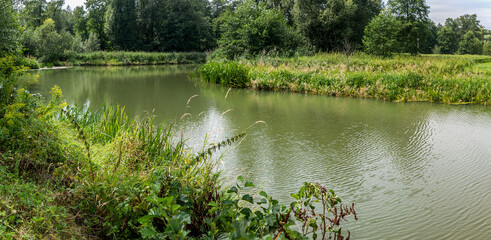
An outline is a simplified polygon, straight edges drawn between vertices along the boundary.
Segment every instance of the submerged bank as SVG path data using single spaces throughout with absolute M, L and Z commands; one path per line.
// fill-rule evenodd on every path
M 210 62 L 201 66 L 198 71 L 202 78 L 207 81 L 233 87 L 248 88 L 260 90 L 287 91 L 336 96 L 372 98 L 398 102 L 421 101 L 454 104 L 491 104 L 491 74 L 485 66 L 491 61 L 491 57 L 483 56 L 463 56 L 435 55 L 415 56 L 401 55 L 390 58 L 383 58 L 362 54 L 348 56 L 341 54 L 318 54 L 310 57 L 287 58 L 263 57 L 251 60 L 244 60 L 216 62 Z

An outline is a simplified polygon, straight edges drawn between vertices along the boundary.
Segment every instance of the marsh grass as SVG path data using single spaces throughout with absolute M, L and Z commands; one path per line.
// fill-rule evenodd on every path
M 491 81 L 487 67 L 491 61 L 491 57 L 481 56 L 426 55 L 420 56 L 397 55 L 391 58 L 382 58 L 358 53 L 354 54 L 347 59 L 345 55 L 334 53 L 330 54 L 319 54 L 312 56 L 289 58 L 263 57 L 255 59 L 245 59 L 229 62 L 211 62 L 203 65 L 197 70 L 204 80 L 234 87 L 247 87 L 259 90 L 288 91 L 335 96 L 373 98 L 398 102 L 423 101 L 456 104 L 473 103 L 486 105 L 491 103 Z M 240 71 L 241 79 L 248 79 L 240 85 L 232 83 L 235 75 Z

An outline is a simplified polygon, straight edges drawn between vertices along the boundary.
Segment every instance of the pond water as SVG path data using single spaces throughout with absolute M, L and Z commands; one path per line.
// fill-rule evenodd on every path
M 491 108 L 484 106 L 455 106 L 426 103 L 395 103 L 366 99 L 337 98 L 299 94 L 251 91 L 242 89 L 230 89 L 189 78 L 194 66 L 147 66 L 149 67 L 79 68 L 39 71 L 40 82 L 32 86 L 33 91 L 46 95 L 54 84 L 60 86 L 68 103 L 96 107 L 106 102 L 122 104 L 131 115 L 148 111 L 153 112 L 160 121 L 168 120 L 180 126 L 190 148 L 201 148 L 206 133 L 210 142 L 217 142 L 247 129 L 247 136 L 237 147 L 229 148 L 222 159 L 220 166 L 230 178 L 242 175 L 252 180 L 283 203 L 291 202 L 290 194 L 298 190 L 304 181 L 319 182 L 335 190 L 345 203 L 354 202 L 359 218 L 358 222 L 351 220 L 346 227 L 351 231 L 352 239 L 486 239 L 491 237 Z

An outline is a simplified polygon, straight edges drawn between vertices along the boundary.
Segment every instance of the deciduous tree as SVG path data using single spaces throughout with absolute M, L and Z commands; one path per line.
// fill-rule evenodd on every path
M 341 45 L 342 41 L 347 38 L 350 39 L 353 34 L 352 24 L 349 23 L 353 18 L 356 10 L 356 6 L 352 0 L 297 0 L 293 9 L 295 22 L 298 30 L 305 38 L 309 40 L 312 45 L 320 50 L 327 51 L 337 50 Z
M 223 33 L 219 41 L 219 51 L 222 51 L 229 59 L 246 53 L 251 54 L 257 54 L 263 51 L 267 52 L 275 49 L 281 51 L 289 48 L 287 44 L 295 44 L 295 36 L 293 36 L 293 29 L 288 26 L 285 16 L 281 13 L 279 9 L 271 8 L 265 2 L 257 3 L 253 0 L 247 0 L 232 12 L 228 12 L 224 15 L 224 19 L 222 27 Z
M 137 50 L 137 34 L 136 23 L 137 17 L 135 0 L 112 0 L 112 1 L 106 12 L 105 21 L 105 32 L 107 35 L 111 45 L 115 50 Z
M 0 57 L 11 54 L 15 52 L 20 49 L 19 41 L 20 37 L 19 33 L 20 31 L 20 27 L 17 14 L 14 9 L 12 0 L 0 0 Z
M 363 40 L 365 50 L 367 53 L 372 54 L 383 56 L 389 56 L 393 53 L 398 51 L 400 46 L 398 39 L 398 33 L 402 27 L 402 23 L 393 16 L 388 11 L 384 10 L 376 17 L 369 23 L 365 29 L 365 34 Z
M 388 6 L 390 11 L 402 24 L 398 37 L 400 42 L 403 47 L 402 51 L 414 54 L 420 53 L 422 49 L 422 44 L 429 40 L 426 38 L 432 37 L 429 30 L 430 22 L 428 17 L 429 11 L 429 7 L 424 0 L 388 0 Z M 434 48 L 431 45 L 429 49 Z

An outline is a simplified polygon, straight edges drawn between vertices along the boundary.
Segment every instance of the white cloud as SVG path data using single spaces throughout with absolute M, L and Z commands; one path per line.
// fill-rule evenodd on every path
M 71 9 L 73 9 L 78 6 L 84 6 L 84 4 L 86 0 L 65 0 L 65 6 L 70 6 Z

